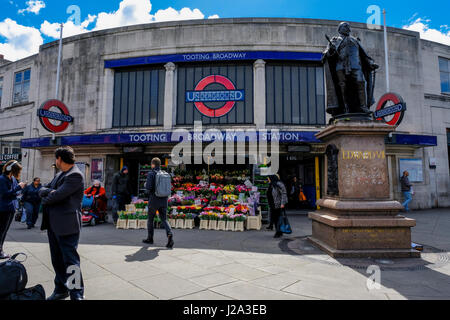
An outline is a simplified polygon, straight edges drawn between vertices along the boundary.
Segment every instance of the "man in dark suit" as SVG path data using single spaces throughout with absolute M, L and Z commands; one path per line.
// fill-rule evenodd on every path
M 48 300 L 61 300 L 66 298 L 70 295 L 71 300 L 83 300 L 84 289 L 80 266 L 80 258 L 77 251 L 81 227 L 81 206 L 84 188 L 84 176 L 75 164 L 75 155 L 73 149 L 69 147 L 60 147 L 55 152 L 56 166 L 60 171 L 54 178 L 51 183 L 42 188 L 39 193 L 42 199 L 43 211 L 43 218 L 41 230 L 47 230 L 50 248 L 52 264 L 56 273 L 55 280 L 55 290 Z

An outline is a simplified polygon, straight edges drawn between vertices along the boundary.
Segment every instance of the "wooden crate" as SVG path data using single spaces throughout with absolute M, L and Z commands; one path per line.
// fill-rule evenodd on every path
M 235 222 L 233 221 L 227 221 L 226 224 L 226 231 L 235 231 Z
M 116 228 L 119 229 L 128 229 L 127 219 L 118 219 L 116 224 Z
M 185 229 L 193 229 L 194 227 L 194 219 L 186 219 L 185 222 Z
M 237 221 L 236 220 L 234 230 L 232 231 L 244 231 L 244 221 Z
M 128 224 L 127 222 L 128 229 L 138 229 L 138 219 L 128 219 Z
M 138 222 L 138 229 L 147 229 L 147 220 L 145 220 L 139 219 Z
M 184 229 L 184 219 L 176 219 L 176 228 Z
M 246 220 L 246 229 L 249 230 L 261 230 L 262 224 L 261 214 L 256 216 L 248 216 Z
M 217 230 L 217 220 L 209 220 L 208 229 L 213 230 Z
M 217 230 L 221 230 L 226 231 L 226 221 L 218 221 L 217 226 Z
M 209 228 L 209 221 L 207 220 L 200 220 L 200 225 L 199 229 L 205 229 L 205 230 Z

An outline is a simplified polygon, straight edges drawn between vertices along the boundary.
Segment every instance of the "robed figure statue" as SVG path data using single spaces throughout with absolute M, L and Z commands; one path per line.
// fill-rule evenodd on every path
M 375 70 L 379 67 L 367 54 L 361 44 L 359 39 L 350 35 L 351 30 L 350 25 L 346 22 L 342 22 L 339 26 L 338 31 L 339 35 L 330 40 L 328 36 L 325 36 L 329 42 L 328 46 L 322 57 L 324 64 L 326 75 L 327 97 L 327 112 L 335 118 L 339 116 L 348 117 L 356 116 L 371 119 L 369 107 L 375 102 L 373 96 L 375 80 Z

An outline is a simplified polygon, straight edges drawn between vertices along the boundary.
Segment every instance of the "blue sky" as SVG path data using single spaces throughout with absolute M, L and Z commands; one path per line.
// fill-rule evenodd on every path
M 423 38 L 444 43 L 450 45 L 450 0 L 440 1 L 435 0 L 423 1 L 412 0 L 406 1 L 377 1 L 349 0 L 345 1 L 319 0 L 229 0 L 222 1 L 206 0 L 106 0 L 0 0 L 0 54 L 4 54 L 7 59 L 16 60 L 37 52 L 40 44 L 55 40 L 58 36 L 58 23 L 65 22 L 65 36 L 123 25 L 160 21 L 174 20 L 243 17 L 283 17 L 314 18 L 366 22 L 370 15 L 366 10 L 371 4 L 387 10 L 387 26 L 410 29 L 420 32 Z M 76 11 L 67 14 L 67 8 L 72 5 L 77 5 L 80 11 L 79 20 L 67 21 Z

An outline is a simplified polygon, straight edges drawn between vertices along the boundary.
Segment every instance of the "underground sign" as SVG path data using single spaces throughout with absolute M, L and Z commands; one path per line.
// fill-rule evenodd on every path
M 406 104 L 403 100 L 401 96 L 395 93 L 390 92 L 383 95 L 380 99 L 378 103 L 375 111 L 374 116 L 376 120 L 382 120 L 386 122 L 387 125 L 396 126 L 400 124 L 404 116 L 406 109 Z M 386 121 L 385 117 L 394 116 L 390 120 Z
M 56 99 L 52 99 L 44 102 L 38 110 L 38 116 L 43 127 L 50 132 L 54 133 L 58 133 L 64 131 L 69 125 L 69 123 L 73 122 L 73 117 L 69 113 L 68 109 L 64 103 Z M 60 123 L 58 124 L 54 124 L 49 120 L 54 120 Z M 55 108 L 60 112 L 51 111 L 52 107 L 54 110 Z
M 186 91 L 186 102 L 193 102 L 198 111 L 205 116 L 214 118 L 223 116 L 232 110 L 237 100 L 238 101 L 244 101 L 244 90 L 236 90 L 236 88 L 232 81 L 226 77 L 221 75 L 210 75 L 200 80 L 193 91 Z M 205 90 L 206 86 L 217 83 L 223 86 L 227 90 Z M 206 105 L 207 102 L 225 102 L 224 105 L 218 108 L 211 108 Z

